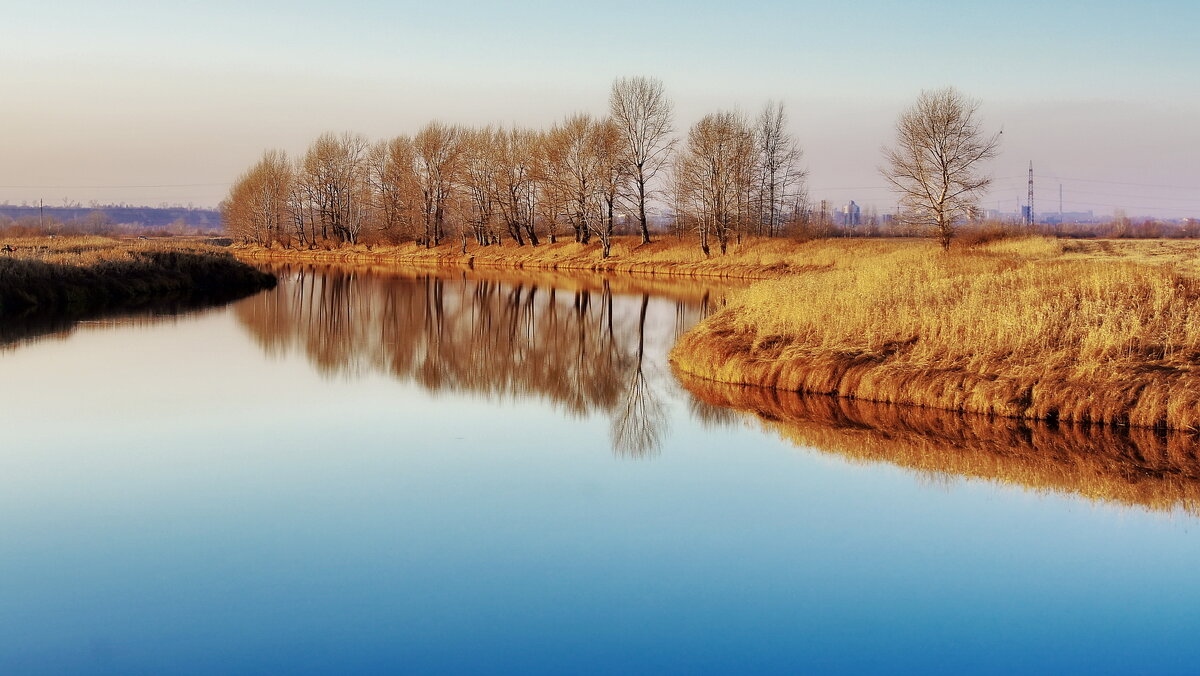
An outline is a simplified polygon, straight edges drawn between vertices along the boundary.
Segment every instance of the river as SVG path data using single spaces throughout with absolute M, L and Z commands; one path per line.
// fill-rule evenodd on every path
M 665 358 L 676 337 L 719 305 L 728 289 L 719 284 L 505 274 L 279 266 L 279 287 L 224 307 L 178 314 L 110 318 L 51 328 L 0 347 L 0 673 L 25 673 L 684 672 L 1134 672 L 1191 670 L 1200 653 L 1193 636 L 1200 623 L 1200 494 L 1194 437 L 1034 426 L 681 382 Z

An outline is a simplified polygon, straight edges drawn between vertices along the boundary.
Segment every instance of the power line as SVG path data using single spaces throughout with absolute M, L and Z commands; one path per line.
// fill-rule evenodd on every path
M 1128 182 L 1069 177 L 1052 175 L 1045 175 L 1045 178 L 1061 181 L 1069 181 L 1131 186 L 1166 189 L 1195 191 L 1200 192 L 1200 186 L 1186 186 L 1166 184 L 1157 184 Z M 993 177 L 993 181 L 1022 181 L 1027 177 L 1023 176 L 1008 176 L 1004 177 Z
M 1163 184 L 1154 184 L 1116 181 L 1110 181 L 1094 179 L 1073 178 L 1053 176 L 1049 178 L 1054 178 L 1058 180 L 1084 182 L 1143 187 L 1196 191 L 1200 192 L 1200 187 L 1196 186 L 1186 186 Z
M 893 186 L 863 186 L 820 188 L 816 188 L 809 186 L 809 192 L 816 192 L 844 191 L 853 190 L 890 190 L 894 189 Z
M 1085 202 L 1068 200 L 1064 200 L 1064 203 L 1077 207 L 1106 207 L 1124 209 L 1149 210 L 1159 211 L 1180 212 L 1187 210 L 1182 207 L 1142 206 L 1133 204 L 1118 204 L 1094 202 Z
M 1136 195 L 1113 192 L 1102 192 L 1082 190 L 1075 188 L 1070 188 L 1065 191 L 1073 195 L 1089 195 L 1112 198 L 1125 198 L 1145 200 L 1160 202 L 1162 201 L 1185 202 L 1196 204 L 1200 204 L 1200 197 L 1162 197 L 1151 195 Z M 1013 186 L 1000 188 L 990 191 L 991 195 L 1010 193 L 1022 193 L 1026 188 Z
M 1178 190 L 1194 190 L 1200 193 L 1200 187 L 1113 181 L 1046 175 L 1047 179 L 1066 182 L 1084 182 Z M 809 191 L 815 193 L 839 191 L 864 190 L 892 190 L 894 186 L 882 185 L 859 186 L 816 187 L 809 185 Z M 1157 200 L 1159 199 L 1177 201 L 1200 201 L 1200 198 L 1162 197 L 1151 195 L 1122 195 L 1106 192 L 1102 193 L 1070 188 L 1069 192 L 1099 195 L 1126 196 Z M 1019 187 L 1015 186 L 1011 188 L 998 188 L 998 190 L 1012 189 L 1026 192 L 1028 175 L 1016 176 L 993 177 L 991 181 L 998 183 L 1010 181 L 1019 182 Z
M 1132 203 L 1115 203 L 1086 201 L 1063 199 L 1064 203 L 1075 206 L 1106 207 L 1128 209 L 1165 211 L 1176 212 L 1185 212 L 1194 208 L 1199 210 L 1200 207 L 1191 207 L 1186 205 L 1166 206 L 1157 206 L 1143 205 Z M 1014 196 L 1021 196 L 1014 188 L 1006 191 L 1011 196 L 1001 199 L 1010 199 Z M 996 194 L 992 194 L 991 198 L 996 198 Z M 1072 191 L 1067 191 L 1066 194 L 1070 195 Z

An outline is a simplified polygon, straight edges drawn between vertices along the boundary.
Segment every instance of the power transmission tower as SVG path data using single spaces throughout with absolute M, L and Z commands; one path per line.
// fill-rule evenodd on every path
M 1027 204 L 1026 225 L 1032 226 L 1034 223 L 1034 183 L 1033 164 L 1030 160 L 1028 175 L 1028 187 Z

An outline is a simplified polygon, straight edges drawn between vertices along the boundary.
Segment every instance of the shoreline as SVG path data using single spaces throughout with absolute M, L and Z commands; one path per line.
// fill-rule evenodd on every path
M 1200 275 L 1182 265 L 1144 260 L 1136 247 L 1078 248 L 1069 243 L 1031 238 L 938 256 L 898 249 L 826 274 L 760 283 L 679 338 L 670 354 L 673 368 L 701 381 L 1009 419 L 1187 431 L 1200 431 L 1200 309 Z
M 235 258 L 226 249 L 192 243 L 143 242 L 97 237 L 67 237 L 63 238 L 27 238 L 11 240 L 13 251 L 0 254 L 0 343 L 6 343 L 68 327 L 78 320 L 112 314 L 136 313 L 154 307 L 202 307 L 231 301 L 274 286 L 275 277 Z
M 507 243 L 488 246 L 470 245 L 467 254 L 462 254 L 458 243 L 426 248 L 413 244 L 371 248 L 361 245 L 330 249 L 289 249 L 251 245 L 235 245 L 229 249 L 240 259 L 254 261 L 281 261 L 309 263 L 367 265 L 398 265 L 469 269 L 482 267 L 506 270 L 540 270 L 633 275 L 649 277 L 724 279 L 757 281 L 776 278 L 805 271 L 790 260 L 789 248 L 797 244 L 787 240 L 754 240 L 731 246 L 730 254 L 705 258 L 695 245 L 676 242 L 665 236 L 643 246 L 631 237 L 616 240 L 611 257 L 602 258 L 598 244 L 580 244 L 573 241 L 520 247 Z
M 698 380 L 1012 419 L 1178 430 L 1200 430 L 1200 369 L 1193 369 L 1189 349 L 1200 355 L 1200 342 L 1189 327 L 1200 320 L 1150 327 L 1160 316 L 1200 303 L 1200 273 L 1181 258 L 1200 251 L 1200 244 L 1165 242 L 1069 242 L 1033 237 L 960 248 L 944 256 L 924 240 L 839 239 L 801 243 L 785 240 L 748 240 L 731 248 L 729 254 L 705 259 L 699 251 L 665 237 L 647 246 L 630 237 L 618 240 L 609 259 L 600 258 L 599 246 L 565 242 L 528 246 L 474 246 L 463 256 L 457 243 L 426 249 L 412 244 L 372 250 L 362 246 L 337 250 L 291 250 L 236 246 L 233 253 L 243 260 L 462 269 L 530 270 L 619 275 L 631 278 L 740 280 L 754 283 L 728 306 L 681 336 L 670 352 L 673 366 Z M 895 294 L 906 286 L 940 286 L 949 297 L 963 284 L 979 286 L 975 306 L 946 306 L 928 310 L 932 324 L 911 326 L 888 336 L 891 327 L 927 310 Z M 854 311 L 867 315 L 834 339 L 820 333 Z M 769 323 L 807 312 L 810 325 L 771 327 Z M 1128 345 L 1089 347 L 1092 332 Z M 820 297 L 830 289 L 849 289 L 847 297 Z M 1033 311 L 1041 312 L 1042 326 L 1028 323 Z M 873 275 L 881 278 L 873 288 L 859 283 Z M 1006 285 L 993 300 L 990 285 Z M 1140 305 L 1165 302 L 1152 312 Z M 1035 305 L 1023 315 L 1013 307 Z
M 1097 384 L 1066 379 L 1045 378 L 1032 385 L 1017 379 L 962 370 L 913 368 L 886 362 L 886 356 L 813 354 L 809 359 L 772 360 L 751 356 L 747 347 L 752 340 L 746 335 L 698 336 L 689 331 L 671 349 L 670 364 L 689 378 L 716 386 L 745 387 L 791 394 L 834 397 L 843 400 L 1020 421 L 1183 432 L 1200 431 L 1194 411 L 1184 420 L 1171 420 L 1169 399 L 1172 390 L 1187 389 L 1193 393 L 1187 406 L 1194 409 L 1200 390 L 1200 379 L 1193 378 L 1183 387 L 1164 378 L 1131 376 L 1105 383 L 1107 391 L 1098 391 Z M 700 373 L 713 371 L 715 363 L 722 376 L 709 377 Z M 865 387 L 881 394 L 863 395 Z

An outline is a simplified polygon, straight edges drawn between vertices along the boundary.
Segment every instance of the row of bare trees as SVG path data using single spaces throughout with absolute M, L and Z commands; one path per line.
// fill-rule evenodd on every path
M 674 135 L 673 106 L 658 79 L 635 77 L 617 79 L 611 88 L 608 115 L 598 117 L 583 113 L 570 115 L 547 130 L 492 126 L 473 128 L 430 122 L 416 133 L 375 142 L 355 133 L 321 135 L 302 156 L 291 158 L 272 149 L 235 182 L 221 210 L 229 234 L 252 242 L 305 247 L 333 244 L 417 242 L 429 248 L 453 241 L 465 252 L 470 241 L 483 247 L 509 239 L 517 245 L 551 243 L 568 236 L 581 243 L 597 242 L 607 257 L 616 234 L 624 229 L 639 234 L 643 244 L 651 241 L 654 205 L 670 206 L 668 222 L 679 232 L 694 229 L 706 254 L 714 237 L 724 253 L 730 237 L 748 234 L 777 235 L 804 210 L 804 172 L 799 169 L 800 147 L 787 131 L 783 104 L 770 103 L 753 123 L 737 113 L 713 113 L 692 127 L 681 150 Z
M 731 236 L 745 232 L 769 236 L 780 234 L 786 221 L 800 219 L 805 204 L 804 181 L 805 173 L 797 167 L 802 151 L 786 129 L 787 117 L 782 104 L 770 102 L 752 123 L 739 113 L 724 111 L 707 115 L 689 130 L 684 151 L 675 158 L 673 193 L 676 213 L 684 224 L 689 224 L 698 233 L 701 249 L 708 255 L 713 238 L 724 255 Z

